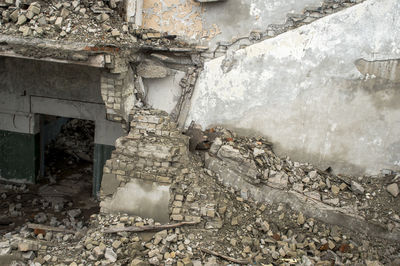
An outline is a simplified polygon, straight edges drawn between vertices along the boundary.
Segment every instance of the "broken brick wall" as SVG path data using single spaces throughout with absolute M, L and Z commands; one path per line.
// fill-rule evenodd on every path
M 133 109 L 131 115 L 131 128 L 128 136 L 119 138 L 116 143 L 116 149 L 112 154 L 112 158 L 105 163 L 101 194 L 101 206 L 103 211 L 110 212 L 114 212 L 123 211 L 129 213 L 138 215 L 153 216 L 160 220 L 169 220 L 168 206 L 170 197 L 169 193 L 170 185 L 176 179 L 180 179 L 183 175 L 188 174 L 188 137 L 181 134 L 176 127 L 176 123 L 172 121 L 166 112 L 152 109 Z M 138 200 L 138 190 L 142 190 L 147 193 L 140 194 L 141 197 L 152 195 L 148 200 L 146 208 L 142 210 L 142 206 L 137 206 L 133 200 Z M 156 210 L 155 206 L 163 207 L 165 212 L 158 210 L 161 216 L 151 213 Z M 178 212 L 171 215 L 171 219 L 177 219 Z

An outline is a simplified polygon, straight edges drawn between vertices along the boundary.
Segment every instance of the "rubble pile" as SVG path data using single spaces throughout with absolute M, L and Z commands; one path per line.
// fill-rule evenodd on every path
M 94 134 L 95 126 L 93 121 L 82 120 L 78 119 L 72 119 L 64 125 L 61 130 L 54 142 L 50 144 L 50 148 L 65 151 L 67 154 L 72 155 L 76 159 L 91 162 L 93 161 L 94 147 Z M 48 156 L 52 156 L 52 150 L 48 151 Z
M 132 226 L 159 225 L 153 220 L 134 216 L 105 214 L 92 215 L 89 229 L 78 230 L 74 233 L 56 233 L 48 231 L 35 232 L 24 227 L 4 235 L 0 243 L 4 254 L 10 254 L 18 258 L 21 264 L 30 262 L 36 265 L 221 265 L 233 262 L 205 252 L 209 250 L 232 259 L 245 261 L 249 264 L 320 265 L 397 265 L 399 261 L 399 243 L 369 238 L 365 235 L 358 235 L 343 228 L 325 224 L 294 211 L 284 205 L 269 205 L 243 199 L 240 194 L 228 189 L 206 174 L 199 173 L 196 180 L 186 180 L 181 182 L 179 187 L 190 193 L 195 193 L 201 201 L 201 207 L 205 202 L 215 203 L 213 211 L 208 210 L 201 223 L 155 232 L 134 233 L 130 232 L 106 233 L 107 228 L 127 228 Z M 207 221 L 207 216 L 211 219 L 216 216 L 221 220 L 221 224 L 215 227 Z M 192 167 L 201 167 L 200 163 Z M 184 200 L 189 196 L 185 195 Z
M 258 187 L 265 186 L 290 192 L 297 192 L 308 198 L 333 207 L 339 207 L 364 218 L 368 221 L 375 222 L 385 226 L 391 231 L 400 231 L 400 206 L 396 202 L 398 195 L 398 185 L 400 181 L 400 174 L 387 170 L 376 176 L 365 176 L 353 177 L 333 174 L 328 170 L 322 171 L 307 163 L 294 162 L 288 157 L 279 158 L 273 151 L 271 145 L 264 137 L 254 138 L 239 137 L 225 129 L 217 128 L 211 130 L 224 132 L 222 137 L 215 139 L 209 151 L 205 156 L 207 174 L 221 178 L 219 171 L 226 173 L 228 168 L 236 175 L 242 176 L 246 182 Z
M 31 37 L 60 40 L 66 40 L 75 42 L 105 44 L 114 44 L 119 46 L 132 44 L 137 42 L 139 37 L 144 43 L 153 44 L 162 44 L 169 45 L 175 37 L 149 29 L 148 30 L 138 29 L 135 25 L 124 22 L 122 15 L 124 1 L 118 0 L 105 0 L 101 1 L 85 0 L 76 0 L 72 1 L 60 0 L 53 0 L 49 1 L 39 0 L 35 1 L 29 0 L 18 1 L 14 0 L 0 0 L 0 33 L 11 35 L 21 35 L 24 37 Z
M 80 201 L 84 192 L 78 180 L 80 176 L 72 176 L 56 184 L 39 184 L 35 185 L 17 184 L 8 184 L 2 185 L 1 193 L 2 203 L 0 209 L 1 213 L 0 218 L 0 230 L 4 239 L 16 240 L 6 247 L 4 243 L 0 245 L 0 255 L 10 254 L 13 247 L 18 248 L 23 251 L 32 251 L 27 247 L 19 247 L 20 242 L 25 244 L 30 242 L 21 239 L 29 238 L 32 232 L 38 241 L 50 241 L 55 238 L 61 241 L 65 241 L 72 237 L 50 232 L 46 235 L 43 230 L 31 230 L 27 228 L 27 223 L 42 224 L 62 228 L 68 228 L 72 230 L 86 230 L 88 223 L 88 217 L 92 212 L 90 208 L 98 209 L 95 202 L 87 198 L 87 202 L 83 204 Z M 22 254 L 24 258 L 32 258 L 33 254 L 31 252 Z M 18 238 L 12 238 L 11 236 L 18 231 Z M 74 187 L 67 187 L 67 182 L 73 183 Z
M 287 200 L 282 203 L 255 201 L 251 193 L 238 186 L 227 186 L 223 179 L 230 177 L 237 181 L 241 179 L 255 187 L 268 187 L 275 190 L 300 193 L 295 184 L 303 184 L 301 193 L 311 200 L 307 208 L 319 209 L 322 205 L 312 203 L 330 198 L 338 198 L 337 207 L 348 211 L 350 202 L 368 203 L 368 208 L 351 209 L 359 215 L 365 215 L 365 220 L 375 220 L 384 224 L 388 231 L 395 234 L 399 227 L 399 209 L 395 187 L 398 183 L 398 174 L 385 172 L 386 176 L 357 178 L 357 183 L 350 182 L 343 176 L 337 176 L 325 171 L 318 171 L 313 165 L 293 162 L 288 158 L 281 158 L 274 154 L 271 144 L 266 139 L 240 137 L 226 129 L 216 128 L 207 131 L 194 142 L 197 151 L 187 153 L 189 142 L 187 137 L 179 134 L 174 123 L 170 121 L 165 112 L 149 109 L 142 109 L 132 114 L 132 127 L 128 136 L 118 140 L 119 149 L 105 168 L 118 180 L 123 184 L 133 178 L 149 178 L 153 182 L 160 182 L 160 170 L 165 160 L 170 162 L 169 168 L 179 167 L 179 174 L 169 176 L 170 190 L 169 214 L 171 223 L 177 223 L 174 229 L 160 228 L 161 224 L 152 219 L 122 214 L 93 214 L 88 225 L 76 221 L 80 211 L 66 211 L 65 218 L 56 223 L 51 222 L 46 213 L 36 216 L 35 223 L 54 227 L 37 230 L 30 229 L 28 223 L 2 236 L 0 243 L 1 254 L 6 254 L 23 264 L 46 265 L 224 265 L 230 264 L 263 265 L 397 265 L 400 261 L 400 238 L 376 237 L 368 232 L 360 233 L 330 221 L 326 222 L 309 216 L 302 210 L 295 210 Z M 134 160 L 136 171 L 128 169 L 131 156 Z M 152 226 L 154 231 L 141 232 L 144 226 Z M 320 198 L 311 197 L 308 192 L 318 193 Z M 183 151 L 168 145 L 173 143 Z M 157 153 L 162 161 L 154 160 Z M 182 154 L 190 159 L 182 161 Z M 162 144 L 168 144 L 163 151 Z M 139 231 L 131 232 L 132 227 Z M 336 185 L 340 191 L 333 189 Z

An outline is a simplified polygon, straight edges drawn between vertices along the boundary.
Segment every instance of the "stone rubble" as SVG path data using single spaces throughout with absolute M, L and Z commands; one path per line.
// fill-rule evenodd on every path
M 211 130 L 225 132 L 223 138 L 216 139 L 206 155 L 206 168 L 207 166 L 207 158 L 215 158 L 220 161 L 225 168 L 231 169 L 233 173 L 241 174 L 249 183 L 258 186 L 268 186 L 288 191 L 296 191 L 308 197 L 334 207 L 349 209 L 353 213 L 361 216 L 368 220 L 391 227 L 393 222 L 392 216 L 393 212 L 400 213 L 400 208 L 391 204 L 392 198 L 398 195 L 398 186 L 396 182 L 386 187 L 386 180 L 392 180 L 394 173 L 371 176 L 353 177 L 341 175 L 336 175 L 318 169 L 307 163 L 292 162 L 288 157 L 281 158 L 274 154 L 271 144 L 263 138 L 252 138 L 238 137 L 224 129 L 215 128 Z M 214 176 L 217 175 L 209 168 L 207 172 Z M 400 224 L 395 223 L 395 228 L 400 231 Z
M 124 7 L 124 1 L 120 0 L 104 0 L 100 1 L 88 0 L 76 0 L 72 1 L 60 0 L 49 1 L 39 0 L 35 1 L 31 0 L 2 0 L 0 3 L 0 33 L 10 35 L 21 35 L 24 37 L 30 37 L 88 43 L 107 44 L 120 46 L 129 45 L 139 42 L 143 44 L 160 45 L 169 45 L 173 42 L 176 44 L 184 45 L 182 43 L 174 41 L 175 37 L 167 34 L 154 31 L 150 29 L 142 29 L 133 24 L 127 23 L 122 19 L 122 11 Z
M 393 183 L 393 184 L 388 185 L 386 189 L 387 189 L 387 190 L 393 197 L 397 197 L 399 193 L 398 183 L 397 185 L 397 183 Z
M 158 224 L 151 219 L 124 215 L 92 215 L 89 229 L 75 235 L 58 233 L 49 241 L 43 241 L 41 236 L 23 227 L 15 232 L 4 235 L 1 241 L 2 252 L 13 255 L 21 254 L 20 266 L 30 263 L 37 265 L 184 265 L 219 265 L 227 262 L 219 258 L 202 253 L 199 248 L 204 247 L 234 258 L 247 258 L 257 264 L 278 264 L 287 263 L 301 265 L 344 265 L 369 265 L 374 261 L 396 266 L 400 258 L 398 257 L 399 245 L 386 243 L 354 235 L 336 226 L 330 226 L 306 217 L 301 213 L 291 212 L 284 206 L 266 205 L 244 200 L 237 195 L 214 184 L 225 192 L 220 194 L 218 213 L 224 219 L 222 228 L 207 228 L 202 225 L 160 231 L 156 233 L 133 233 L 123 232 L 116 234 L 104 234 L 103 230 L 111 227 L 138 226 Z M 51 232 L 43 232 L 47 235 Z
M 144 147 L 158 143 L 175 144 L 170 147 L 187 147 L 180 152 L 174 152 L 175 163 L 180 166 L 180 174 L 169 176 L 171 199 L 169 206 L 171 223 L 182 221 L 194 221 L 199 223 L 156 232 L 134 233 L 130 232 L 104 233 L 106 229 L 132 226 L 159 225 L 153 219 L 124 214 L 93 214 L 88 224 L 78 226 L 79 212 L 75 207 L 64 213 L 67 218 L 57 223 L 52 223 L 53 218 L 44 213 L 38 216 L 37 222 L 77 230 L 76 234 L 31 230 L 23 225 L 3 235 L 0 241 L 0 253 L 15 256 L 21 265 L 228 265 L 227 260 L 202 252 L 203 248 L 237 259 L 246 259 L 252 265 L 399 265 L 400 241 L 372 237 L 369 233 L 362 234 L 309 217 L 304 212 L 292 209 L 286 204 L 256 202 L 244 191 L 223 185 L 214 171 L 207 168 L 207 160 L 213 157 L 226 163 L 224 171 L 243 175 L 246 181 L 257 186 L 272 186 L 280 190 L 296 190 L 318 200 L 325 200 L 344 208 L 352 202 L 361 205 L 356 211 L 389 227 L 394 231 L 398 230 L 400 221 L 398 205 L 386 189 L 387 184 L 397 184 L 396 172 L 376 177 L 355 177 L 338 176 L 317 169 L 310 164 L 293 162 L 287 157 L 281 158 L 274 154 L 271 143 L 263 138 L 252 138 L 240 137 L 228 130 L 221 128 L 214 128 L 205 132 L 204 141 L 212 144 L 209 150 L 204 149 L 208 145 L 196 145 L 201 149 L 188 154 L 189 138 L 180 134 L 175 125 L 164 112 L 150 109 L 139 109 L 132 113 L 130 134 L 119 141 L 120 145 L 111 161 L 112 162 L 130 153 L 134 158 L 141 153 L 146 159 L 159 157 L 162 161 L 152 160 L 135 173 L 148 174 L 157 183 L 158 174 L 163 168 L 162 163 L 173 158 L 159 146 L 155 149 L 131 149 L 141 143 Z M 123 164 L 108 163 L 109 171 L 125 169 Z M 125 170 L 122 180 L 140 177 Z M 184 154 L 187 158 L 180 164 L 179 156 Z M 132 162 L 127 158 L 126 165 Z
M 50 144 L 50 148 L 67 151 L 66 152 L 78 159 L 90 162 L 93 161 L 94 141 L 94 134 L 95 126 L 93 121 L 89 121 L 77 119 L 72 119 L 64 125 L 54 141 Z

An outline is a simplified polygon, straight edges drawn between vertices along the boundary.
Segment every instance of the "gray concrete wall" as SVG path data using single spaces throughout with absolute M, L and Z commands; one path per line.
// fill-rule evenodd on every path
M 206 63 L 203 71 L 196 85 L 187 124 L 194 119 L 204 127 L 220 124 L 239 129 L 245 133 L 266 135 L 275 145 L 275 150 L 282 155 L 289 155 L 294 159 L 300 161 L 309 161 L 322 168 L 330 166 L 337 172 L 358 174 L 365 173 L 376 173 L 383 168 L 400 169 L 400 90 L 398 61 L 400 57 L 398 42 L 400 38 L 400 3 L 396 0 L 370 0 L 299 28 L 238 51 L 229 56 L 215 59 Z
M 69 64 L 61 64 L 49 62 L 15 58 L 7 57 L 0 57 L 0 85 L 2 96 L 0 99 L 0 109 L 5 109 L 29 112 L 29 98 L 31 95 L 38 96 L 70 100 L 84 101 L 98 103 L 103 103 L 100 87 L 100 69 L 96 68 Z
M 65 64 L 7 57 L 0 57 L 0 129 L 14 132 L 27 133 L 38 133 L 38 124 L 33 114 L 45 114 L 73 118 L 92 120 L 96 122 L 95 143 L 113 146 L 117 138 L 123 135 L 121 124 L 112 122 L 106 120 L 106 110 L 101 96 L 100 79 L 101 69 L 91 67 L 69 64 Z
M 22 133 L 35 134 L 39 132 L 39 126 L 40 128 L 39 120 L 39 116 L 31 114 L 26 114 L 22 113 L 18 114 L 12 113 L 4 113 L 0 112 L 0 130 L 4 130 L 14 132 Z

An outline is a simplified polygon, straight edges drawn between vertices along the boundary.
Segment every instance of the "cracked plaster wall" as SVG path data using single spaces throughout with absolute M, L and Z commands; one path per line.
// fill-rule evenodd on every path
M 229 41 L 234 38 L 246 36 L 253 30 L 265 30 L 266 26 L 270 24 L 281 23 L 285 22 L 287 14 L 292 13 L 301 13 L 304 8 L 311 6 L 319 6 L 324 1 L 318 0 L 291 0 L 287 1 L 277 0 L 232 0 L 208 3 L 198 3 L 191 0 L 144 0 L 143 7 L 143 27 L 153 29 L 178 35 L 184 37 L 185 39 L 199 41 L 204 44 L 210 44 L 213 46 L 219 41 Z
M 400 38 L 400 3 L 396 0 L 370 0 L 273 38 L 237 51 L 226 58 L 220 57 L 205 63 L 205 67 L 197 82 L 186 124 L 193 120 L 205 127 L 220 124 L 241 130 L 245 133 L 266 135 L 275 145 L 275 150 L 282 155 L 289 155 L 294 159 L 300 161 L 309 161 L 321 168 L 332 167 L 335 172 L 358 174 L 366 173 L 373 174 L 384 168 L 400 170 L 400 91 L 398 59 L 400 59 L 400 50 L 397 43 Z
M 175 34 L 187 37 L 189 39 L 195 39 L 201 36 L 203 31 L 203 28 L 201 15 L 204 10 L 199 3 L 197 3 L 191 0 L 143 0 L 143 19 L 142 24 L 144 28 L 150 28 L 171 34 Z

